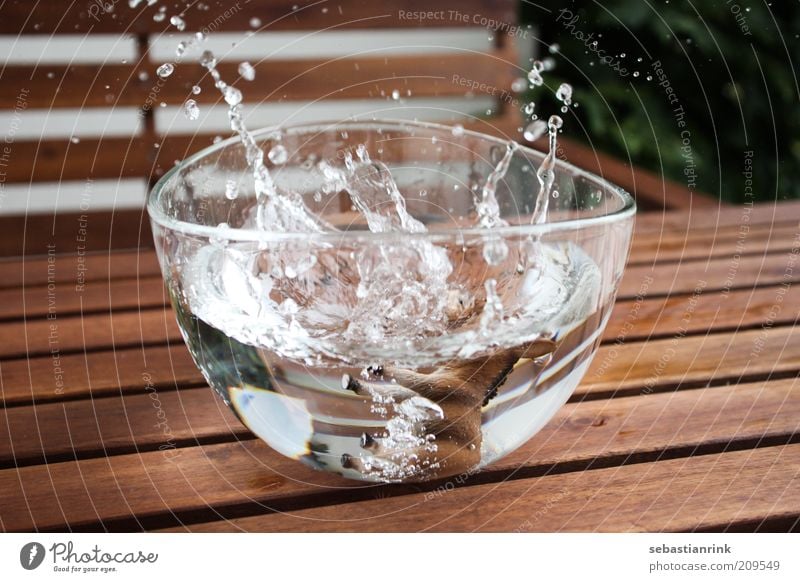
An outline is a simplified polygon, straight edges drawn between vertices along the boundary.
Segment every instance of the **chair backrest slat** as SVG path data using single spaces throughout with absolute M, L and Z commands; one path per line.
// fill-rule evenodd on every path
M 189 7 L 181 15 L 187 26 L 187 30 L 213 32 L 253 30 L 264 26 L 269 31 L 338 29 L 375 29 L 386 28 L 492 26 L 494 22 L 510 25 L 516 21 L 516 3 L 505 0 L 437 0 L 434 4 L 428 0 L 305 0 L 234 1 L 228 2 L 208 2 L 214 6 L 207 10 L 199 9 L 203 2 L 189 2 Z M 165 17 L 157 21 L 153 17 L 159 6 L 149 7 L 142 1 L 137 8 L 130 8 L 128 0 L 92 0 L 70 3 L 59 0 L 38 0 L 34 2 L 7 2 L 3 7 L 3 17 L 0 21 L 0 34 L 35 34 L 44 35 L 61 34 L 116 33 L 147 35 L 174 31 L 168 20 L 177 12 L 171 4 L 164 13 Z

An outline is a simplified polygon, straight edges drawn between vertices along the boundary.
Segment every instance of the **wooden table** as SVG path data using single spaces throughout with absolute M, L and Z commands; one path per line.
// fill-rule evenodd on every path
M 640 215 L 629 265 L 605 339 L 583 384 L 547 427 L 519 450 L 477 475 L 424 485 L 380 486 L 359 484 L 313 471 L 278 455 L 252 436 L 211 392 L 190 359 L 168 306 L 153 251 L 30 258 L 3 263 L 0 291 L 0 383 L 3 404 L 0 438 L 0 527 L 5 530 L 155 530 L 344 531 L 491 530 L 514 531 L 786 530 L 798 527 L 800 512 L 800 329 L 795 326 L 800 308 L 800 202 L 764 206 Z M 86 286 L 76 291 L 78 268 L 85 268 Z

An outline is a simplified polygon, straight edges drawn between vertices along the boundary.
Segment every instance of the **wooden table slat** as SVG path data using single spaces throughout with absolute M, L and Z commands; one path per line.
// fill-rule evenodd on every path
M 437 497 L 424 493 L 408 496 L 316 508 L 289 514 L 274 514 L 191 526 L 192 531 L 307 531 L 356 532 L 479 531 L 691 531 L 699 529 L 724 529 L 730 524 L 750 522 L 756 530 L 764 520 L 780 518 L 797 519 L 800 499 L 796 482 L 800 473 L 800 444 L 712 455 L 707 455 L 636 465 L 455 489 Z
M 112 519 L 118 520 L 174 511 L 189 512 L 239 502 L 280 506 L 281 501 L 314 494 L 325 497 L 312 503 L 334 503 L 337 494 L 374 498 L 376 486 L 344 481 L 332 475 L 319 474 L 281 456 L 257 440 L 56 463 L 0 471 L 0 506 L 9 508 L 3 515 L 5 529 L 48 528 Z M 678 455 L 691 454 L 697 446 L 710 453 L 731 446 L 751 446 L 790 439 L 798 431 L 799 405 L 797 381 L 783 381 L 566 405 L 546 428 L 515 452 L 491 466 L 477 478 L 495 480 L 514 471 L 530 474 L 552 470 L 586 470 L 594 462 L 597 466 L 655 459 L 669 450 Z M 164 411 L 169 423 L 174 416 L 179 430 L 188 430 L 181 419 L 180 405 L 172 400 Z M 143 397 L 130 400 L 132 406 L 142 409 L 134 415 L 154 416 L 153 405 Z M 206 402 L 208 418 L 214 419 L 220 430 L 227 426 L 213 403 Z M 46 439 L 56 443 L 59 429 L 56 425 Z M 403 487 L 388 487 L 386 493 L 408 493 Z M 118 439 L 125 439 L 124 429 L 111 429 Z M 84 408 L 84 422 L 92 412 Z M 436 484 L 411 487 L 434 488 Z M 54 411 L 62 405 L 47 405 Z

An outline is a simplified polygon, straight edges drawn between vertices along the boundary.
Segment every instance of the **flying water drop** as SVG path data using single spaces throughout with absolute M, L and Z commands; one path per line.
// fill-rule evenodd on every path
M 174 26 L 180 31 L 184 31 L 186 27 L 185 21 L 178 15 L 175 15 L 170 18 L 170 23 Z
M 188 99 L 184 104 L 183 110 L 186 117 L 191 120 L 195 120 L 199 118 L 200 112 L 198 105 L 194 99 Z
M 165 63 L 158 67 L 156 72 L 160 78 L 165 79 L 169 77 L 174 71 L 174 66 L 170 63 Z
M 248 81 L 253 81 L 255 78 L 255 69 L 249 62 L 245 61 L 239 64 L 238 71 L 242 78 Z
M 288 152 L 285 146 L 281 144 L 277 144 L 272 147 L 268 153 L 268 157 L 270 161 L 274 164 L 279 165 L 286 163 L 288 160 Z

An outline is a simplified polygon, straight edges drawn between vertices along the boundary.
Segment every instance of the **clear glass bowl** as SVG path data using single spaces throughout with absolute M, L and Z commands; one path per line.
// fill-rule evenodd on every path
M 545 424 L 573 392 L 589 366 L 609 316 L 629 249 L 636 205 L 627 193 L 597 177 L 558 160 L 546 220 L 532 224 L 543 153 L 519 146 L 495 191 L 502 226 L 480 228 L 475 208 L 485 183 L 508 149 L 504 140 L 428 123 L 375 121 L 308 125 L 255 132 L 276 185 L 327 223 L 327 232 L 265 231 L 254 226 L 259 207 L 244 149 L 237 137 L 214 145 L 178 164 L 155 185 L 147 200 L 159 261 L 186 345 L 209 383 L 251 431 L 279 452 L 314 467 L 356 479 L 393 482 L 428 480 L 475 470 L 521 446 Z M 400 224 L 402 211 L 383 189 L 395 183 L 415 226 L 406 231 L 370 232 L 367 219 L 345 190 L 351 187 L 330 178 L 349 172 L 373 221 Z M 358 151 L 372 156 L 368 163 L 358 162 Z

